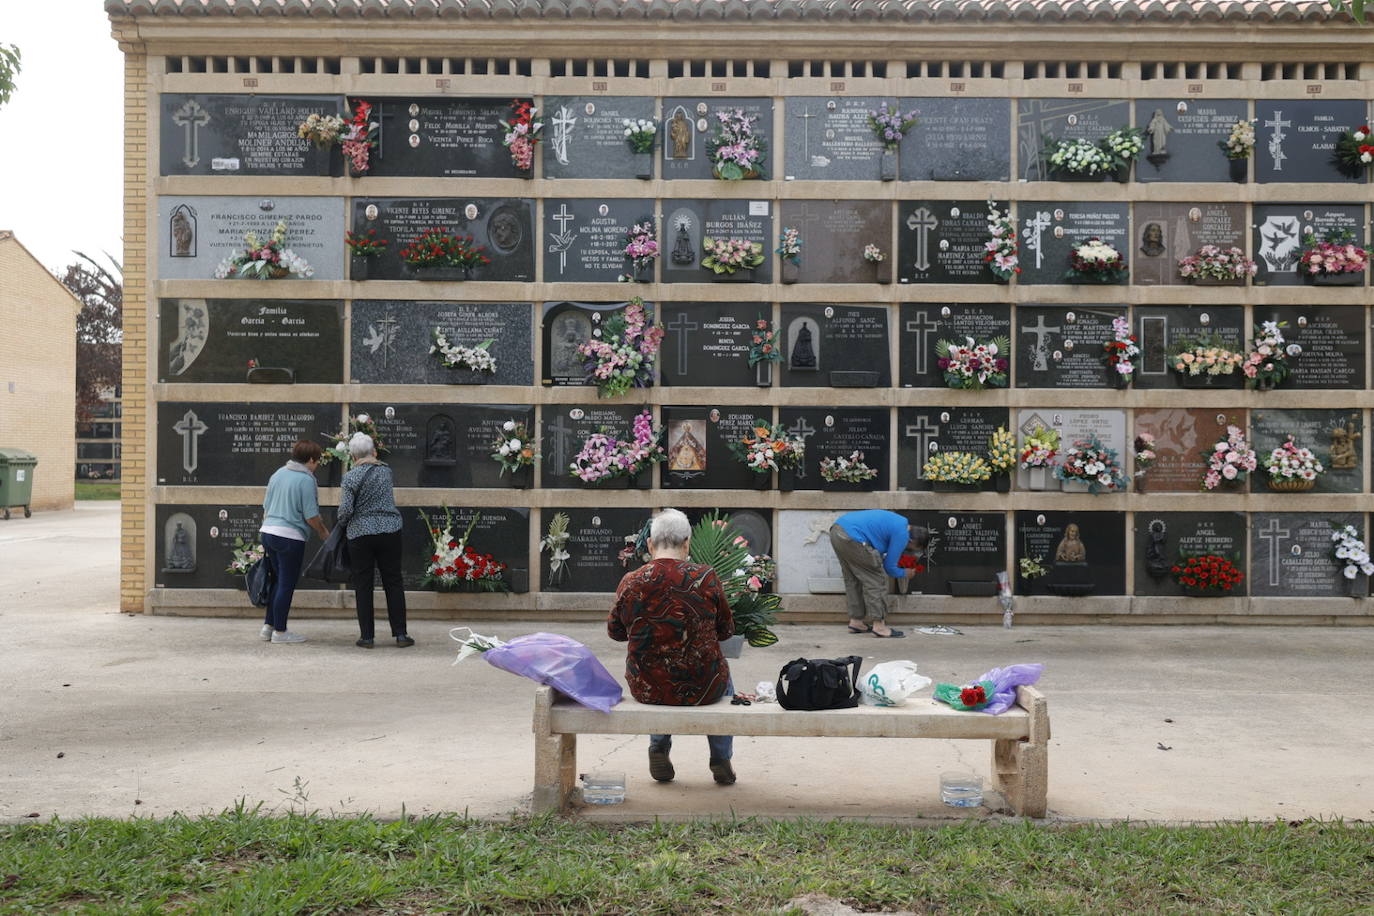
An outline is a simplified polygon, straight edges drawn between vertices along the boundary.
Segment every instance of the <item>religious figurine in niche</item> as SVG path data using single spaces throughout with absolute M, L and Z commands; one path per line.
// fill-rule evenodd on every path
M 1356 442 L 1361 436 L 1353 421 L 1347 421 L 1344 425 L 1336 427 L 1330 434 L 1331 443 L 1330 450 L 1330 468 L 1343 470 L 1354 469 L 1359 466 Z
M 793 369 L 817 369 L 817 359 L 812 342 L 812 333 L 807 322 L 803 321 L 797 333 L 790 357 L 789 366 Z
M 558 332 L 553 341 L 551 356 L 551 372 L 561 375 L 576 375 L 583 372 L 583 358 L 578 350 L 586 335 L 580 326 L 578 318 L 574 316 L 565 316 L 560 323 Z
M 171 217 L 170 225 L 172 240 L 172 249 L 171 258 L 192 258 L 196 256 L 195 247 L 195 227 L 188 207 L 183 204 L 175 208 Z
M 456 448 L 452 426 L 447 417 L 440 416 L 431 421 L 431 426 L 426 445 L 425 464 L 442 464 L 446 465 L 456 463 Z
M 1162 519 L 1154 519 L 1149 523 L 1148 532 L 1150 540 L 1146 548 L 1146 571 L 1152 578 L 1161 579 L 1169 573 L 1172 565 L 1168 558 L 1166 551 L 1167 541 L 1167 527 Z
M 1162 110 L 1157 108 L 1146 126 L 1146 132 L 1149 138 L 1151 151 L 1146 158 L 1157 166 L 1170 157 L 1167 149 L 1167 137 L 1174 129 L 1167 120 Z
M 500 208 L 492 215 L 489 225 L 489 236 L 494 247 L 500 252 L 507 253 L 514 251 L 521 243 L 523 235 L 520 219 L 514 212 L 505 208 Z
M 692 135 L 691 125 L 683 110 L 679 108 L 674 114 L 669 123 L 668 132 L 671 143 L 671 151 L 670 158 L 677 159 L 685 159 L 689 158 Z
M 677 234 L 671 256 L 673 264 L 683 266 L 689 266 L 695 263 L 696 257 L 689 234 L 690 223 L 684 219 L 679 219 L 676 224 L 676 230 Z
M 190 541 L 190 537 L 182 522 L 177 522 L 176 527 L 168 547 L 165 572 L 193 572 L 196 567 L 195 557 Z
M 1164 236 L 1161 224 L 1157 222 L 1147 222 L 1143 228 L 1141 238 L 1141 253 L 1148 257 L 1159 257 L 1165 253 Z
M 1076 523 L 1070 523 L 1066 527 L 1064 536 L 1056 548 L 1055 557 L 1056 563 L 1086 563 L 1086 548 L 1080 537 L 1080 529 Z
M 668 454 L 668 468 L 672 471 L 706 471 L 706 449 L 696 431 L 698 430 L 704 438 L 704 422 L 699 420 L 690 420 L 673 423 Z

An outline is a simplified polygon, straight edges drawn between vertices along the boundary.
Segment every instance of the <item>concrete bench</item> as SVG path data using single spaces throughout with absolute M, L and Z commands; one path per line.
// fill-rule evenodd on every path
M 927 697 L 910 699 L 905 706 L 884 708 L 862 705 L 853 709 L 825 711 L 787 711 L 774 704 L 730 705 L 727 699 L 704 708 L 646 705 L 627 699 L 605 714 L 586 708 L 545 686 L 536 691 L 533 726 L 536 743 L 533 812 L 565 811 L 568 806 L 576 777 L 576 735 L 581 734 L 647 735 L 652 734 L 697 735 L 975 739 L 992 740 L 992 782 L 1016 813 L 1036 818 L 1046 815 L 1047 747 L 1050 734 L 1047 701 L 1034 687 L 1018 687 L 1017 705 L 1000 716 L 960 712 Z

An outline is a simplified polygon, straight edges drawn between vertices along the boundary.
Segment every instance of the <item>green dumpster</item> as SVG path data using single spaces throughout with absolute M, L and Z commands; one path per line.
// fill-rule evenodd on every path
M 22 507 L 26 518 L 31 516 L 31 505 L 33 482 L 33 470 L 38 462 L 36 456 L 24 450 L 15 448 L 0 448 L 0 507 L 3 511 L 3 519 L 10 520 L 12 508 Z

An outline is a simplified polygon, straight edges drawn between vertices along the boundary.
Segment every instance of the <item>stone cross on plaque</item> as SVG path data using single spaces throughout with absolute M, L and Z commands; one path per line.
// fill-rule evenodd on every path
M 917 479 L 924 479 L 924 465 L 930 458 L 931 445 L 936 441 L 940 431 L 940 427 L 930 425 L 928 416 L 919 415 L 915 424 L 907 424 L 904 429 L 904 436 L 917 439 L 917 453 L 919 457 L 919 462 L 917 472 Z
M 198 130 L 209 123 L 211 115 L 193 99 L 188 99 L 172 116 L 173 124 L 185 128 L 185 151 L 181 161 L 189 168 L 193 168 L 199 163 L 198 142 Z
M 677 360 L 677 373 L 684 376 L 687 372 L 688 354 L 688 340 L 686 336 L 687 332 L 699 329 L 699 323 L 689 320 L 687 313 L 679 313 L 676 321 L 666 326 L 667 330 L 672 330 L 678 335 Z
M 1062 326 L 1049 327 L 1045 326 L 1045 316 L 1041 313 L 1037 318 L 1037 325 L 1032 327 L 1024 326 L 1020 329 L 1022 333 L 1035 335 L 1036 339 L 1032 352 L 1033 356 L 1032 370 L 1037 371 L 1047 371 L 1050 349 L 1045 339 L 1050 334 L 1062 331 Z
M 571 461 L 570 452 L 575 431 L 573 427 L 566 425 L 562 415 L 558 415 L 555 422 L 547 425 L 547 429 L 553 436 L 553 460 L 558 469 L 557 474 L 566 474 Z
M 198 439 L 209 429 L 198 417 L 194 411 L 188 409 L 180 421 L 173 425 L 173 429 L 183 440 L 183 468 L 188 473 L 194 473 L 198 467 Z
M 926 207 L 921 207 L 909 216 L 906 221 L 907 227 L 915 232 L 917 244 L 916 249 L 915 268 L 920 271 L 926 271 L 931 267 L 929 256 L 929 235 L 940 223 Z
M 915 372 L 922 374 L 928 371 L 930 348 L 928 344 L 929 339 L 939 328 L 938 323 L 931 321 L 927 313 L 923 310 L 916 313 L 915 318 L 905 323 L 905 330 L 915 335 Z
M 789 435 L 801 437 L 805 446 L 807 440 L 816 433 L 817 430 L 809 424 L 805 417 L 799 417 L 797 420 L 787 431 Z M 799 478 L 806 478 L 806 468 L 804 462 L 797 466 L 796 475 Z
M 1280 553 L 1281 543 L 1290 539 L 1291 535 L 1290 529 L 1282 527 L 1279 519 L 1271 517 L 1266 528 L 1262 529 L 1257 532 L 1260 538 L 1269 542 L 1270 546 L 1267 573 L 1269 586 L 1276 587 L 1280 585 L 1281 557 Z
M 563 201 L 558 212 L 550 215 L 551 219 L 559 223 L 559 232 L 551 235 L 552 243 L 549 249 L 549 253 L 557 253 L 559 257 L 559 274 L 565 272 L 566 266 L 566 255 L 577 235 L 576 231 L 569 232 L 566 224 L 575 219 L 575 215 L 567 211 L 567 204 Z
M 566 165 L 569 161 L 567 155 L 568 145 L 572 135 L 572 130 L 578 119 L 572 116 L 572 109 L 566 106 L 560 106 L 551 122 L 553 127 L 552 137 L 550 143 L 554 151 L 557 162 Z
M 1023 231 L 1023 237 L 1026 241 L 1026 247 L 1035 253 L 1037 270 L 1042 266 L 1044 253 L 1042 242 L 1042 235 L 1045 229 L 1049 228 L 1051 215 L 1048 211 L 1037 211 L 1034 217 L 1025 220 L 1025 227 Z
M 811 113 L 808 106 L 803 112 L 795 117 L 803 120 L 803 155 L 807 163 L 810 164 L 809 137 L 809 120 L 818 117 L 818 115 Z
M 1284 128 L 1292 126 L 1292 120 L 1282 119 L 1282 111 L 1276 108 L 1273 118 L 1265 121 L 1263 126 L 1273 128 L 1268 143 L 1268 149 L 1273 161 L 1273 167 L 1275 171 L 1282 171 L 1282 162 L 1287 158 L 1283 151 L 1283 143 L 1287 136 Z

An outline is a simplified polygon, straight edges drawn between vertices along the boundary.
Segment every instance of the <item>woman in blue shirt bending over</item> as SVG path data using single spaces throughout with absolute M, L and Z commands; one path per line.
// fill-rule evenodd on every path
M 322 447 L 317 442 L 299 441 L 293 447 L 291 459 L 270 478 L 264 502 L 264 519 L 260 532 L 272 585 L 261 637 L 276 644 L 305 642 L 305 637 L 287 630 L 287 621 L 293 596 L 303 565 L 305 546 L 312 529 L 324 540 L 330 532 L 320 518 L 315 472 L 322 454 Z
M 903 553 L 917 554 L 923 551 L 929 536 L 924 528 L 914 528 L 902 515 L 884 510 L 862 510 L 841 515 L 831 527 L 829 533 L 831 543 L 840 564 L 845 586 L 851 633 L 870 633 L 879 638 L 902 638 L 905 632 L 889 628 L 885 620 L 889 579 L 911 578 L 915 570 L 899 567 L 899 561 Z

